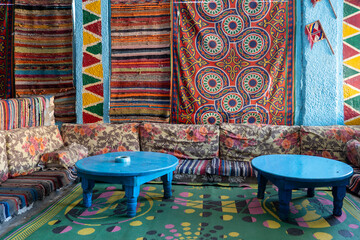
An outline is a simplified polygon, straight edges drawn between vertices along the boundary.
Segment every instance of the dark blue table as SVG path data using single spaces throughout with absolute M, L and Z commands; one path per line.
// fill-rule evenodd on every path
M 140 191 L 140 185 L 161 176 L 164 189 L 164 198 L 171 198 L 171 183 L 173 175 L 173 172 L 178 164 L 178 159 L 174 156 L 162 153 L 148 152 L 116 152 L 88 157 L 78 161 L 75 165 L 79 176 L 81 177 L 81 182 L 83 190 L 83 200 L 85 207 L 91 207 L 92 190 L 96 180 L 106 182 L 123 184 L 125 191 L 125 195 L 127 199 L 127 214 L 130 218 L 136 215 L 136 209 L 137 201 Z M 115 157 L 119 156 L 129 156 L 131 159 L 129 163 L 125 162 L 123 163 L 115 162 Z
M 278 187 L 279 191 L 279 217 L 282 221 L 287 220 L 289 212 L 289 205 L 291 198 L 292 190 L 298 188 L 307 188 L 307 197 L 314 197 L 314 188 L 319 187 L 332 186 L 333 202 L 334 206 L 333 215 L 341 217 L 343 201 L 346 193 L 346 188 L 353 173 L 352 167 L 342 162 L 330 159 L 320 157 L 304 155 L 264 155 L 253 159 L 251 164 L 254 169 L 258 171 L 258 198 L 263 199 L 266 186 L 268 180 Z

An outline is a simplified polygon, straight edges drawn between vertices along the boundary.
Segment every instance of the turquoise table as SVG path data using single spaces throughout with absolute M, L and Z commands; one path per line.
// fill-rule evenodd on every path
M 287 220 L 289 212 L 289 205 L 291 198 L 292 190 L 298 188 L 307 188 L 307 197 L 314 197 L 314 188 L 328 186 L 332 187 L 333 201 L 333 215 L 341 217 L 343 201 L 346 193 L 346 188 L 353 173 L 352 167 L 342 162 L 330 159 L 320 157 L 304 155 L 264 155 L 253 159 L 251 164 L 254 169 L 258 171 L 258 198 L 263 199 L 266 186 L 268 180 L 278 187 L 279 203 L 279 218 L 284 221 Z
M 171 183 L 173 175 L 173 172 L 178 164 L 178 159 L 174 156 L 162 153 L 148 152 L 115 152 L 88 157 L 78 161 L 75 165 L 79 176 L 81 177 L 81 182 L 83 190 L 83 200 L 85 207 L 90 207 L 92 203 L 92 190 L 96 181 L 101 181 L 106 182 L 123 184 L 125 191 L 125 195 L 127 199 L 127 214 L 130 218 L 136 215 L 136 209 L 137 201 L 140 191 L 140 185 L 161 176 L 164 189 L 164 198 L 170 198 L 172 194 L 171 189 Z M 116 162 L 114 158 L 121 156 L 130 156 L 130 162 Z

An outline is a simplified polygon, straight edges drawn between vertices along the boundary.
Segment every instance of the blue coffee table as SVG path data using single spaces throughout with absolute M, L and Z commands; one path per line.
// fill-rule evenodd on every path
M 292 190 L 296 188 L 308 188 L 307 193 L 308 197 L 314 197 L 314 188 L 319 187 L 332 186 L 333 202 L 333 215 L 341 217 L 342 211 L 343 200 L 346 194 L 346 188 L 353 173 L 352 167 L 342 162 L 321 157 L 302 155 L 264 155 L 253 159 L 251 164 L 254 169 L 258 171 L 258 198 L 263 199 L 266 186 L 268 180 L 278 187 L 279 191 L 279 218 L 284 221 L 287 220 L 289 212 L 289 205 L 291 198 Z
M 114 152 L 105 154 L 88 157 L 78 161 L 75 165 L 79 176 L 81 177 L 81 182 L 83 190 L 83 200 L 85 207 L 90 207 L 92 203 L 92 190 L 96 180 L 106 182 L 123 184 L 125 191 L 125 195 L 127 199 L 127 214 L 130 218 L 136 215 L 136 209 L 137 201 L 140 191 L 140 185 L 161 176 L 164 189 L 164 198 L 170 198 L 172 194 L 171 189 L 171 183 L 173 175 L 173 172 L 178 164 L 178 159 L 171 155 L 162 153 L 148 152 Z M 121 156 L 130 156 L 130 162 L 116 162 L 114 158 Z

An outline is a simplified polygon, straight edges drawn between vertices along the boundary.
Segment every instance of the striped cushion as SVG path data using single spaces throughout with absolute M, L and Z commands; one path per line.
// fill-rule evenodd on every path
M 234 161 L 222 160 L 218 158 L 214 158 L 210 163 L 208 170 L 207 168 L 207 173 L 214 175 L 227 176 L 237 176 L 248 177 L 255 176 L 255 175 L 251 166 L 251 162 L 247 161 Z
M 354 173 L 350 181 L 350 183 L 348 187 L 348 190 L 352 193 L 358 196 L 360 196 L 360 168 L 354 168 Z
M 0 222 L 11 217 L 27 210 L 35 201 L 45 199 L 43 198 L 52 192 L 65 186 L 73 182 L 76 178 L 71 170 L 64 170 L 35 172 L 25 176 L 20 176 L 16 178 L 9 179 L 0 185 Z
M 208 160 L 194 160 L 184 159 L 180 159 L 179 163 L 175 171 L 175 173 L 180 174 L 188 174 L 201 175 L 205 175 L 206 173 L 206 169 L 210 161 Z

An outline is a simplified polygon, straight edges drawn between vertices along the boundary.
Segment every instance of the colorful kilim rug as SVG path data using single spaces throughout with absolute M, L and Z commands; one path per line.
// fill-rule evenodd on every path
M 112 73 L 110 87 L 111 85 L 110 110 L 110 121 L 114 123 L 128 121 L 142 121 L 169 122 L 170 110 L 170 28 L 171 27 L 170 6 L 169 0 L 151 0 L 147 1 L 139 0 L 133 0 L 129 1 L 121 0 L 111 0 L 111 66 Z
M 294 121 L 294 25 L 295 21 L 294 0 L 282 1 L 242 0 L 212 0 L 198 1 L 174 0 L 172 7 L 173 26 L 172 31 L 172 49 L 173 59 L 171 121 L 175 123 L 208 123 L 212 124 L 221 122 L 281 124 L 293 125 Z
M 121 239 L 137 240 L 156 239 L 250 239 L 342 239 L 360 236 L 360 211 L 359 206 L 348 194 L 344 201 L 342 217 L 333 217 L 332 212 L 333 207 L 331 191 L 316 191 L 315 197 L 306 199 L 306 192 L 301 190 L 293 191 L 293 198 L 290 205 L 291 212 L 288 223 L 280 221 L 277 214 L 278 202 L 277 189 L 270 185 L 266 189 L 265 199 L 261 201 L 256 198 L 257 189 L 255 185 L 239 187 L 195 185 L 173 185 L 173 195 L 171 199 L 163 200 L 162 184 L 147 184 L 141 186 L 141 192 L 138 201 L 137 215 L 133 218 L 126 218 L 126 199 L 120 185 L 96 184 L 93 194 L 93 206 L 87 209 L 82 206 L 82 191 L 79 185 L 67 196 L 52 205 L 41 214 L 8 235 L 3 239 Z
M 72 70 L 73 66 L 72 55 L 73 26 L 72 19 L 72 0 L 16 0 L 15 11 L 15 34 L 14 39 L 15 51 L 15 80 L 16 94 L 20 96 L 35 94 L 49 94 L 62 96 L 65 91 L 75 97 Z M 62 113 L 57 111 L 60 108 L 55 108 L 55 115 L 61 117 Z
M 13 62 L 13 26 L 14 0 L 0 0 L 0 61 L 0 99 L 13 97 L 14 95 Z

